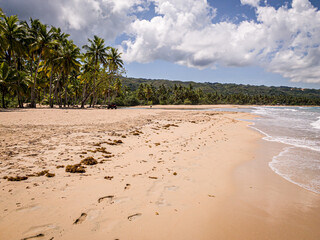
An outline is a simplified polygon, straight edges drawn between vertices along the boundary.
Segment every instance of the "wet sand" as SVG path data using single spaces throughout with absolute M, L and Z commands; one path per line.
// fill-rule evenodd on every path
M 184 239 L 319 239 L 319 196 L 290 183 L 275 174 L 268 168 L 267 163 L 273 152 L 261 140 L 261 135 L 248 127 L 248 123 L 237 119 L 249 119 L 254 117 L 247 113 L 216 112 L 208 111 L 188 111 L 168 109 L 122 109 L 114 110 L 92 109 L 83 110 L 73 109 L 27 109 L 0 112 L 0 192 L 0 239 Z M 74 173 L 66 172 L 66 166 L 79 163 L 88 157 L 93 157 L 98 163 L 94 165 L 83 165 L 85 173 Z M 19 181 L 9 181 L 3 177 L 29 176 L 27 180 Z M 56 175 L 52 177 L 38 176 L 43 170 Z

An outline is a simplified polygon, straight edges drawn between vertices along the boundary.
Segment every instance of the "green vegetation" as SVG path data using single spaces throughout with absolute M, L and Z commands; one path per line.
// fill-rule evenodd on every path
M 277 87 L 257 86 L 233 84 L 185 82 L 179 81 L 159 80 L 128 78 L 122 78 L 122 82 L 126 89 L 127 96 L 116 103 L 125 105 L 150 104 L 236 104 L 277 105 L 320 105 L 320 90 L 312 89 L 306 89 L 286 87 Z
M 113 102 L 120 106 L 126 106 L 160 104 L 255 104 L 260 105 L 264 104 L 273 105 L 320 105 L 320 90 L 283 87 L 276 87 L 241 85 L 234 84 L 204 83 L 128 78 L 122 76 L 125 72 L 121 55 L 116 48 L 105 46 L 104 40 L 95 35 L 92 39 L 88 39 L 88 43 L 82 47 L 83 51 L 70 40 L 68 34 L 62 32 L 60 28 L 46 25 L 35 19 L 28 21 L 19 21 L 18 16 L 6 16 L 0 8 L 0 84 L 1 104 L 2 108 L 11 107 L 22 107 L 27 106 L 35 108 L 37 104 L 62 107 L 79 106 L 83 109 L 87 104 L 91 107 L 109 104 Z
M 82 104 L 82 107 L 89 103 L 93 108 L 97 103 L 106 105 L 106 101 L 111 102 L 115 98 L 121 94 L 122 86 L 119 78 L 124 71 L 121 56 L 117 49 L 105 45 L 104 40 L 96 36 L 92 39 L 89 39 L 89 44 L 83 46 L 84 53 L 81 53 L 80 48 L 73 43 L 68 34 L 62 32 L 60 28 L 50 27 L 36 19 L 30 19 L 30 21 L 19 21 L 18 16 L 6 16 L 0 8 L 0 82 L 1 102 L 2 108 L 11 107 L 18 107 L 22 108 L 27 103 L 29 107 L 35 108 L 37 104 L 44 104 L 53 107 L 55 103 L 58 107 Z

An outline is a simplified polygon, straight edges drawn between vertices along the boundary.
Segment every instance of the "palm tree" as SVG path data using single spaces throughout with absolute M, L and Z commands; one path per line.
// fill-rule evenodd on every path
M 80 77 L 80 83 L 84 84 L 83 85 L 82 95 L 81 104 L 81 108 L 84 108 L 84 106 L 87 100 L 93 93 L 93 91 L 91 91 L 93 79 L 93 73 L 95 69 L 95 67 L 93 67 L 91 63 L 91 59 L 88 58 L 88 56 L 82 55 L 81 58 L 82 65 L 81 70 L 82 73 Z
M 116 97 L 122 94 L 122 84 L 119 78 L 118 77 L 115 81 L 115 83 L 113 87 L 114 91 L 114 97 Z
M 93 103 L 93 107 L 94 107 L 96 95 L 96 89 L 97 73 L 100 64 L 107 65 L 108 54 L 107 51 L 108 51 L 110 47 L 106 47 L 103 39 L 95 35 L 93 40 L 89 39 L 88 40 L 91 46 L 85 45 L 83 47 L 86 51 L 85 56 L 89 58 L 94 66 L 94 70 L 93 75 L 94 73 L 93 90 L 93 97 L 92 95 Z
M 53 77 L 54 73 L 58 70 L 55 64 L 58 57 L 58 54 L 56 50 L 55 49 L 51 49 L 49 54 L 50 55 L 46 56 L 46 60 L 45 65 L 46 69 L 50 72 L 50 78 L 49 76 L 50 81 L 49 86 L 49 105 L 52 109 L 53 107 L 52 91 L 52 87 Z
M 17 53 L 22 51 L 21 39 L 23 38 L 24 34 L 24 32 L 23 25 L 20 24 L 17 16 L 12 16 L 8 17 L 3 15 L 3 19 L 0 23 L 0 30 L 2 37 L 2 48 L 4 48 L 6 61 L 8 62 L 9 66 L 11 66 L 13 58 L 15 62 L 15 52 Z
M 4 45 L 6 45 L 5 41 L 1 27 L 0 28 L 0 60 L 3 61 L 4 59 L 6 46 Z M 0 9 L 0 25 L 2 25 L 3 19 L 5 16 L 1 8 Z
M 109 87 L 107 91 L 108 99 L 108 104 L 110 104 L 110 92 L 112 91 L 112 87 L 115 90 L 113 95 L 112 98 L 112 99 L 117 96 L 116 84 L 119 86 L 119 82 L 115 81 L 115 77 L 119 72 L 120 69 L 123 69 L 123 62 L 121 58 L 121 53 L 118 52 L 118 49 L 111 47 L 110 46 L 110 50 L 108 54 L 108 59 L 109 75 L 110 75 L 108 79 L 109 79 L 110 82 L 108 84 Z M 118 78 L 117 79 L 120 81 Z
M 2 9 L 0 7 L 0 18 L 4 18 L 5 14 L 4 14 Z
M 148 103 L 146 104 L 149 104 L 150 99 L 153 95 L 154 93 L 151 85 L 147 84 L 146 83 L 145 90 L 145 96 L 147 100 Z
M 68 82 L 69 74 L 73 71 L 79 71 L 79 69 L 81 65 L 78 59 L 80 56 L 80 50 L 73 42 L 68 40 L 64 45 L 62 48 L 58 58 L 57 57 L 58 66 L 62 69 L 64 78 L 65 78 L 65 97 L 64 106 L 66 106 L 67 102 L 67 91 L 69 80 Z
M 8 92 L 9 89 L 12 84 L 17 78 L 16 71 L 11 69 L 7 63 L 5 62 L 4 62 L 0 64 L 0 86 L 2 94 L 2 107 L 5 108 L 6 108 L 5 100 L 5 96 Z
M 49 104 L 51 108 L 53 108 L 52 89 L 52 83 L 54 73 L 58 72 L 59 68 L 57 68 L 58 62 L 57 64 L 57 60 L 59 56 L 59 50 L 61 53 L 61 50 L 63 46 L 67 42 L 69 35 L 62 32 L 60 28 L 51 27 L 51 32 L 52 30 L 53 37 L 57 44 L 53 45 L 46 53 L 48 54 L 45 56 L 46 62 L 46 68 L 50 70 L 50 75 L 49 96 Z
M 121 58 L 121 53 L 118 52 L 118 49 L 111 47 L 110 46 L 110 51 L 109 51 L 107 60 L 108 60 L 109 71 L 112 73 L 116 73 L 119 69 L 122 69 L 124 64 Z
M 69 35 L 62 32 L 60 28 L 50 27 L 42 23 L 37 19 L 28 21 L 20 22 L 17 16 L 13 16 L 7 17 L 0 8 L 0 64 L 5 63 L 1 68 L 1 74 L 0 93 L 2 96 L 2 106 L 7 105 L 4 101 L 9 93 L 12 100 L 19 101 L 19 107 L 23 107 L 23 103 L 26 99 L 30 99 L 31 103 L 31 107 L 36 107 L 36 99 L 40 102 L 48 95 L 50 107 L 53 107 L 53 94 L 60 107 L 62 104 L 62 94 L 64 94 L 64 105 L 68 104 L 67 97 L 73 98 L 73 104 L 80 100 L 82 108 L 90 97 L 93 107 L 102 96 L 106 97 L 110 95 L 117 97 L 120 94 L 122 89 L 121 82 L 119 77 L 122 73 L 123 65 L 120 54 L 117 49 L 105 46 L 104 40 L 96 36 L 89 40 L 88 45 L 82 46 L 86 50 L 80 65 L 78 58 L 81 52 L 78 47 L 68 40 Z M 80 89 L 83 89 L 81 100 L 80 93 Z M 79 75 L 79 69 L 82 64 L 82 69 Z
M 33 26 L 32 24 L 31 32 L 31 36 L 33 41 L 31 45 L 31 52 L 36 54 L 37 56 L 38 54 L 38 59 L 35 74 L 33 85 L 31 92 L 31 107 L 34 108 L 36 107 L 35 96 L 35 91 L 37 79 L 37 76 L 40 64 L 40 61 L 44 59 L 42 58 L 47 55 L 48 52 L 56 43 L 53 38 L 53 34 L 51 28 L 48 32 L 47 27 L 47 25 L 43 24 L 39 21 L 36 20 L 35 24 Z

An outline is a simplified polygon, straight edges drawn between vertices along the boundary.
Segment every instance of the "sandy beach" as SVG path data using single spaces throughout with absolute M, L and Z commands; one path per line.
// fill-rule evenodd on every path
M 113 240 L 142 239 L 208 240 L 219 239 L 320 239 L 320 195 L 306 190 L 285 180 L 273 172 L 268 166 L 268 161 L 282 149 L 278 144 L 263 142 L 260 134 L 249 127 L 250 122 L 241 120 L 255 118 L 251 114 L 245 113 L 205 111 L 220 106 L 205 106 L 199 111 L 188 111 L 189 106 L 175 108 L 153 106 L 153 108 L 138 108 L 113 110 L 97 109 L 17 109 L 0 112 L 0 239 L 47 239 L 109 239 Z M 28 177 L 21 181 L 13 181 L 17 177 Z M 73 174 L 72 169 L 81 171 Z

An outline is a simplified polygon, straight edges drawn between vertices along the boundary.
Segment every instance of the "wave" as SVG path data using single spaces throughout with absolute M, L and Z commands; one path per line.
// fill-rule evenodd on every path
M 320 121 L 320 117 L 318 117 L 319 120 L 316 121 L 310 124 L 313 126 L 313 128 L 320 129 Z
M 261 115 L 268 115 L 274 113 L 282 113 L 286 111 L 289 112 L 298 112 L 298 110 L 292 108 L 276 107 L 256 107 L 253 111 L 254 114 Z
M 254 128 L 255 124 L 254 124 L 250 126 L 250 127 L 266 136 L 262 138 L 267 141 L 274 142 L 282 143 L 288 145 L 295 146 L 293 147 L 303 148 L 315 151 L 320 152 L 320 147 L 318 142 L 316 141 L 302 139 L 304 140 L 301 140 L 296 138 L 284 137 L 274 137 L 255 127 Z
M 298 107 L 294 108 L 278 107 L 257 107 L 252 112 L 262 117 L 254 120 L 254 125 L 249 126 L 259 132 L 263 135 L 263 139 L 267 141 L 281 143 L 286 145 L 283 150 L 279 155 L 273 157 L 268 166 L 277 174 L 289 181 L 301 187 L 320 194 L 320 179 L 319 177 L 320 163 L 319 159 L 320 147 L 319 131 L 320 127 L 320 108 L 312 108 Z
M 280 171 L 276 166 L 277 164 L 281 164 L 283 162 L 279 160 L 277 160 L 281 157 L 282 157 L 288 153 L 289 153 L 290 150 L 294 148 L 295 147 L 287 147 L 278 155 L 273 157 L 271 162 L 269 162 L 269 166 L 274 172 L 282 177 L 288 181 L 301 187 L 308 190 L 316 193 L 320 193 L 320 182 L 316 181 L 317 182 L 312 181 L 307 184 L 300 183 L 296 181 L 293 180 L 291 176 Z

